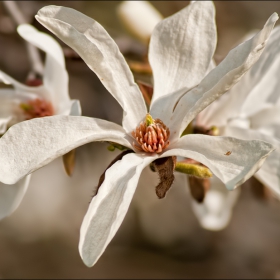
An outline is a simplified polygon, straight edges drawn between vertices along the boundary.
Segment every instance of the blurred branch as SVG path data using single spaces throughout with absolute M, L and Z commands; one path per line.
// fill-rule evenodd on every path
M 38 50 L 36 47 L 25 41 L 25 42 L 27 49 L 29 60 L 31 64 L 32 69 L 30 74 L 33 75 L 37 74 L 42 75 L 43 75 L 43 69 L 44 69 L 42 61 Z M 23 24 L 28 22 L 21 11 L 18 7 L 16 2 L 14 1 L 2 1 L 7 11 L 17 25 Z

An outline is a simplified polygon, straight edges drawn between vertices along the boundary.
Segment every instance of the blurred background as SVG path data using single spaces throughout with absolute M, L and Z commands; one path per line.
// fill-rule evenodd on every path
M 77 149 L 76 167 L 72 178 L 67 177 L 62 164 L 62 159 L 58 159 L 33 174 L 30 186 L 19 208 L 9 217 L 0 222 L 0 278 L 240 278 L 280 278 L 280 203 L 272 199 L 257 199 L 246 185 L 242 186 L 242 193 L 235 207 L 232 220 L 227 228 L 219 232 L 211 232 L 201 228 L 191 210 L 189 193 L 183 175 L 179 175 L 165 199 L 158 200 L 153 189 L 157 183 L 157 176 L 148 169 L 144 171 L 128 213 L 120 229 L 94 268 L 87 268 L 80 258 L 78 251 L 79 229 L 100 176 L 118 152 L 108 152 L 106 143 L 91 143 Z M 217 62 L 221 61 L 232 47 L 236 46 L 246 33 L 254 29 L 260 29 L 273 12 L 280 14 L 280 1 L 214 1 L 216 8 L 216 17 L 218 32 L 218 42 L 215 58 Z M 50 33 L 35 20 L 34 16 L 41 7 L 52 4 L 72 7 L 97 20 L 116 41 L 126 58 L 141 59 L 146 53 L 146 46 L 128 33 L 117 16 L 116 9 L 121 1 L 22 1 L 17 3 L 20 9 L 30 23 L 40 30 Z M 66 56 L 66 63 L 70 78 L 69 90 L 71 98 L 80 100 L 84 116 L 95 117 L 121 123 L 122 111 L 117 103 L 103 87 L 95 75 L 76 54 L 60 41 Z M 7 12 L 4 5 L 0 2 L 0 69 L 21 82 L 25 82 L 30 67 L 24 42 L 17 33 L 15 24 Z M 189 1 L 150 1 L 165 18 L 188 5 Z M 137 78 L 148 79 L 139 73 Z

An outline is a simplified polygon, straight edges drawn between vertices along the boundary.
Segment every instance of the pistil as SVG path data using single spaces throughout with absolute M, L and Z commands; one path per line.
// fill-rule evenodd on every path
M 163 122 L 159 119 L 154 120 L 150 114 L 147 114 L 145 120 L 146 121 L 141 122 L 139 126 L 132 132 L 132 136 L 136 139 L 137 143 L 134 142 L 133 145 L 136 149 L 150 153 L 160 153 L 169 146 L 170 142 L 168 139 L 170 134 L 169 130 Z

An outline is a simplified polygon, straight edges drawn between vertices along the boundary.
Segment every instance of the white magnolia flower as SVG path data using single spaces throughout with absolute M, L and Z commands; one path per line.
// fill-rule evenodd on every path
M 231 88 L 258 59 L 278 17 L 276 13 L 270 17 L 262 30 L 251 39 L 232 50 L 221 64 L 207 74 L 216 45 L 216 29 L 214 17 L 215 12 L 213 2 L 195 2 L 174 15 L 162 21 L 156 27 L 150 40 L 149 58 L 154 74 L 154 92 L 149 116 L 140 89 L 135 83 L 131 72 L 116 44 L 100 24 L 79 12 L 69 8 L 53 6 L 45 7 L 38 12 L 37 20 L 77 52 L 100 79 L 104 86 L 116 99 L 124 110 L 122 126 L 101 119 L 72 116 L 56 116 L 34 119 L 14 125 L 0 140 L 0 180 L 8 184 L 12 184 L 58 157 L 79 146 L 92 141 L 106 141 L 115 142 L 126 147 L 132 152 L 125 155 L 106 171 L 104 180 L 96 195 L 92 200 L 81 227 L 79 250 L 85 264 L 91 266 L 98 260 L 122 223 L 135 191 L 142 170 L 152 162 L 167 161 L 170 165 L 171 173 L 162 183 L 166 184 L 172 182 L 174 164 L 172 156 L 180 156 L 194 159 L 210 168 L 213 173 L 224 182 L 229 189 L 233 189 L 242 183 L 257 171 L 269 153 L 274 149 L 272 145 L 258 140 L 247 141 L 229 137 L 216 137 L 204 135 L 188 135 L 180 137 L 185 128 L 196 115 L 217 98 Z M 233 151 L 230 157 L 223 155 L 229 150 Z
M 276 27 L 273 31 L 269 39 L 265 49 L 257 63 L 244 76 L 241 81 L 237 84 L 226 94 L 214 102 L 199 114 L 196 121 L 196 125 L 206 129 L 215 126 L 218 128 L 220 135 L 236 137 L 244 140 L 259 139 L 270 143 L 279 148 L 269 156 L 262 167 L 254 176 L 263 184 L 269 188 L 276 197 L 280 198 L 280 109 L 280 95 L 279 91 L 280 83 L 279 77 L 280 65 L 280 55 L 279 51 L 280 43 L 280 28 Z M 216 178 L 212 178 L 211 187 L 206 196 L 206 204 L 199 204 L 193 202 L 195 212 L 202 225 L 206 228 L 214 230 L 219 230 L 225 227 L 228 223 L 230 219 L 232 208 L 238 196 L 236 192 L 226 192 L 223 183 Z M 216 203 L 218 199 L 221 203 Z
M 147 1 L 124 1 L 117 7 L 117 13 L 120 19 L 128 30 L 137 38 L 144 43 L 148 43 L 150 39 L 152 32 L 154 28 L 163 18 L 157 9 Z
M 81 115 L 80 105 L 78 100 L 70 100 L 68 92 L 68 74 L 65 68 L 64 56 L 60 45 L 50 36 L 44 33 L 40 32 L 32 26 L 27 24 L 23 24 L 18 27 L 18 33 L 27 41 L 46 52 L 46 59 L 43 80 L 43 85 L 31 87 L 21 84 L 0 70 L 0 80 L 7 84 L 13 86 L 13 89 L 0 89 L 0 135 L 5 133 L 8 128 L 14 124 L 28 119 L 53 115 Z M 19 205 L 27 189 L 30 179 L 30 174 L 11 186 L 0 183 L 0 219 L 5 217 L 13 212 Z M 20 155 L 25 156 L 28 161 L 28 155 Z M 23 130 L 21 134 L 25 133 Z

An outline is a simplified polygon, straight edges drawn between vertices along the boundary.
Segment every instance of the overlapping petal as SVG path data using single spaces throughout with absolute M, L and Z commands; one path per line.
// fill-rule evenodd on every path
M 106 248 L 109 243 L 112 239 L 120 226 L 126 214 L 138 183 L 139 178 L 143 169 L 156 158 L 152 157 L 145 157 L 138 154 L 128 154 L 106 171 L 105 179 L 98 192 L 98 195 L 93 198 L 83 221 L 80 233 L 79 251 L 84 262 L 89 267 L 94 265 Z
M 0 220 L 8 216 L 17 209 L 23 198 L 28 187 L 31 175 L 31 174 L 18 181 L 16 184 L 12 185 L 5 185 L 7 184 L 0 183 Z
M 48 99 L 49 94 L 45 87 L 44 86 L 32 87 L 27 86 L 21 83 L 20 83 L 13 78 L 2 71 L 0 69 L 0 81 L 4 82 L 5 84 L 12 85 L 16 91 L 17 94 L 36 94 L 38 98 L 39 97 L 46 99 Z
M 250 70 L 244 76 L 240 82 L 235 85 L 229 92 L 221 97 L 206 108 L 199 114 L 199 122 L 202 124 L 207 124 L 208 126 L 215 125 L 220 126 L 225 125 L 228 119 L 241 115 L 246 116 L 251 115 L 266 108 L 270 105 L 273 105 L 279 101 L 280 101 L 278 91 L 280 84 L 279 76 L 280 68 L 280 55 L 279 51 L 280 43 L 280 28 L 276 26 L 273 30 L 265 48 L 260 58 Z
M 45 33 L 39 31 L 31 25 L 27 24 L 23 24 L 18 27 L 18 32 L 24 39 L 42 50 L 46 53 L 46 57 L 43 80 L 44 85 L 50 93 L 51 99 L 54 106 L 59 106 L 54 110 L 59 114 L 60 112 L 60 106 L 62 106 L 70 100 L 68 92 L 68 74 L 65 67 L 64 55 L 62 49 L 58 43 L 52 37 Z
M 232 214 L 232 209 L 236 202 L 239 196 L 241 189 L 239 188 L 232 191 L 228 191 L 223 184 L 216 176 L 210 179 L 211 183 L 211 186 L 206 195 L 203 203 L 199 203 L 192 199 L 192 207 L 195 214 L 199 222 L 203 228 L 210 230 L 221 230 L 225 228 L 228 224 L 231 218 Z
M 172 112 L 174 106 L 182 94 L 199 83 L 205 75 L 210 64 L 216 47 L 216 40 L 217 38 L 215 20 L 215 9 L 212 1 L 198 1 L 189 5 L 177 13 L 163 20 L 157 25 L 152 33 L 149 50 L 149 60 L 153 70 L 154 82 L 154 91 L 151 106 L 151 113 L 155 118 L 159 118 L 165 121 Z M 166 115 L 168 109 L 168 116 Z
M 123 122 L 123 127 L 127 132 L 131 132 L 143 119 L 147 111 L 142 95 L 138 87 L 134 81 L 133 76 L 124 58 L 120 52 L 116 44 L 103 27 L 94 20 L 77 11 L 69 8 L 54 6 L 48 6 L 41 9 L 36 17 L 38 21 L 76 51 L 86 63 L 92 71 L 94 71 L 108 91 L 113 95 L 122 107 L 124 111 Z
M 257 140 L 246 141 L 231 137 L 199 135 L 200 134 L 190 134 L 181 138 L 171 146 L 169 150 L 162 154 L 161 157 L 175 155 L 191 158 L 207 166 L 226 186 L 228 190 L 233 190 L 252 176 L 261 166 L 268 155 L 274 150 L 274 146 L 265 142 Z M 228 151 L 231 154 L 227 155 Z
M 216 99 L 230 89 L 233 85 L 237 83 L 241 78 L 259 58 L 264 48 L 275 23 L 278 18 L 278 16 L 275 12 L 268 20 L 262 30 L 249 40 L 243 43 L 230 51 L 226 58 L 202 80 L 200 84 L 182 97 L 175 109 L 173 114 L 170 126 L 174 129 L 173 137 L 178 137 L 183 131 L 189 123 L 195 116 Z
M 122 127 L 114 123 L 103 120 L 85 117 L 67 116 L 54 116 L 50 117 L 38 118 L 16 124 L 9 129 L 1 139 L 0 144 L 0 164 L 1 168 L 0 173 L 0 181 L 9 184 L 13 184 L 23 177 L 32 172 L 45 165 L 54 159 L 70 151 L 77 147 L 93 141 L 110 141 L 115 142 L 132 149 L 131 143 Z

